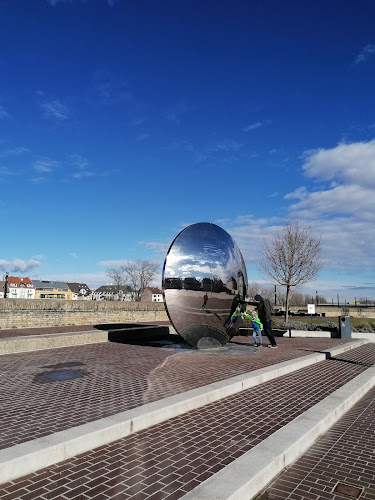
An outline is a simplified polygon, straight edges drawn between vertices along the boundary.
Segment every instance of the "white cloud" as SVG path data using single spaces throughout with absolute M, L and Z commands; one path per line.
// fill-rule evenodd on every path
M 306 187 L 303 186 L 296 189 L 296 190 L 284 196 L 284 199 L 304 199 L 307 195 L 308 193 Z
M 4 260 L 0 260 L 0 268 L 6 271 L 13 273 L 24 273 L 28 272 L 33 269 L 41 266 L 41 262 L 33 259 L 30 259 L 26 261 L 18 258 L 16 258 L 12 261 Z
M 309 151 L 305 153 L 305 160 L 302 169 L 308 177 L 313 177 L 319 180 L 335 180 L 342 183 L 349 182 L 364 186 L 375 186 L 375 139 L 368 142 L 360 142 L 348 144 L 341 143 L 333 149 L 321 149 L 314 151 Z
M 311 219 L 339 214 L 355 215 L 360 218 L 371 218 L 375 221 L 375 202 L 374 191 L 372 187 L 367 188 L 352 184 L 354 185 L 350 185 L 340 186 L 325 190 L 308 193 L 296 203 L 290 206 L 290 211 L 295 215 Z M 300 188 L 301 192 L 305 188 Z M 292 194 L 291 192 L 286 198 Z
M 290 206 L 292 214 L 311 219 L 322 217 L 332 217 L 344 214 L 358 218 L 358 220 L 375 221 L 375 199 L 374 195 L 375 181 L 375 140 L 367 142 L 360 142 L 348 144 L 341 144 L 331 149 L 322 149 L 314 151 L 309 151 L 304 154 L 305 159 L 302 168 L 306 176 L 315 179 L 315 191 L 309 191 L 304 185 L 293 192 L 286 195 L 285 199 L 298 199 L 298 201 Z M 319 184 L 327 181 L 329 181 L 329 186 Z
M 58 100 L 54 100 L 50 101 L 45 101 L 41 103 L 41 107 L 44 112 L 45 117 L 49 118 L 53 118 L 62 121 L 66 120 L 70 117 L 70 112 L 67 107 Z
M 283 199 L 298 200 L 289 207 L 290 214 L 308 222 L 315 227 L 322 234 L 322 241 L 328 267 L 337 271 L 342 270 L 354 272 L 368 271 L 375 268 L 375 140 L 367 142 L 359 142 L 348 144 L 340 144 L 333 148 L 305 152 L 302 169 L 306 176 L 314 180 L 314 189 L 303 186 L 286 195 Z
M 355 66 L 357 64 L 366 62 L 370 54 L 375 54 L 375 44 L 367 44 L 367 45 L 363 47 L 361 51 L 356 57 L 354 61 Z

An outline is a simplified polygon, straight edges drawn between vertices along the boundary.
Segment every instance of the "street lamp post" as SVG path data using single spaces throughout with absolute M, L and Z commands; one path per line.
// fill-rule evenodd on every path
M 9 274 L 7 271 L 5 275 L 4 293 L 4 298 L 8 297 L 7 296 L 8 286 L 8 280 Z

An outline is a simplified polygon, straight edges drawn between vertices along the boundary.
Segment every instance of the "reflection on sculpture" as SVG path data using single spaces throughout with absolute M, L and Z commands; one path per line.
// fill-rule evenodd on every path
M 217 225 L 210 223 L 198 223 L 189 226 L 179 233 L 171 245 L 165 259 L 163 271 L 163 291 L 165 308 L 169 318 L 177 333 L 193 346 L 200 348 L 224 346 L 235 334 L 242 321 L 236 321 L 238 311 L 244 310 L 244 303 L 247 287 L 247 276 L 246 269 L 241 252 L 230 235 Z

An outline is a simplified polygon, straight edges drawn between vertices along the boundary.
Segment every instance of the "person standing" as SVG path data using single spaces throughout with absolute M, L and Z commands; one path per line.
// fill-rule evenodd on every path
M 259 347 L 263 346 L 262 345 L 262 338 L 261 329 L 263 329 L 263 326 L 259 318 L 256 310 L 254 310 L 251 315 L 251 321 L 253 329 L 254 346 Z M 257 340 L 257 335 L 258 337 L 258 343 Z
M 208 296 L 206 292 L 203 298 L 203 303 L 201 307 L 201 308 L 205 309 L 206 307 L 206 306 L 208 300 Z
M 265 299 L 258 294 L 254 296 L 254 300 L 257 301 L 257 305 L 258 315 L 260 320 L 263 324 L 264 332 L 268 338 L 270 342 L 269 348 L 277 348 L 277 344 L 274 336 L 272 330 L 272 306 L 269 299 Z

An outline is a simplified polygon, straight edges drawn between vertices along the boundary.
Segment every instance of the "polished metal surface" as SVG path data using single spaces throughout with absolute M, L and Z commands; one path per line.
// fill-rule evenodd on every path
M 241 317 L 237 316 L 233 320 L 233 314 L 245 308 L 243 301 L 246 295 L 247 285 L 247 273 L 242 255 L 238 247 L 230 235 L 220 227 L 211 223 L 198 223 L 189 226 L 179 233 L 173 241 L 165 258 L 162 281 L 165 308 L 169 318 L 177 333 L 190 344 L 199 348 L 210 348 L 223 346 L 233 337 L 242 323 Z

